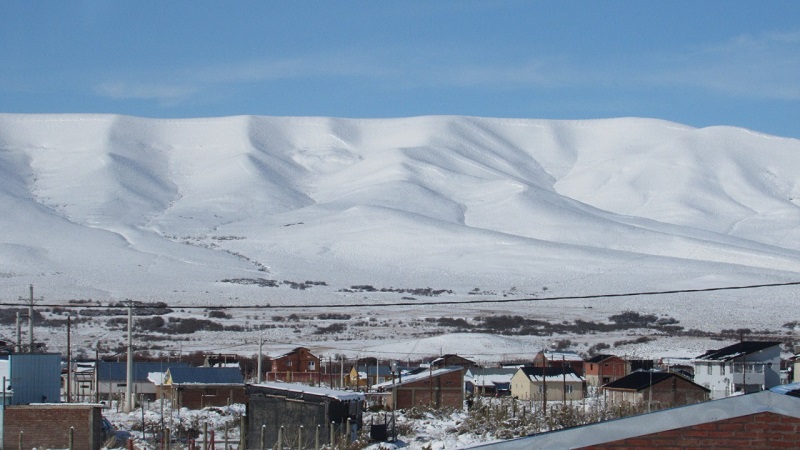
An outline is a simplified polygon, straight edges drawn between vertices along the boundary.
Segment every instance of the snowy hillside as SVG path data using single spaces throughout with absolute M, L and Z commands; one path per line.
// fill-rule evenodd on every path
M 476 289 L 489 295 L 564 295 L 797 281 L 800 264 L 800 142 L 734 128 L 696 129 L 670 122 L 633 118 L 587 121 L 561 121 L 444 117 L 368 120 L 272 117 L 161 120 L 105 115 L 0 115 L 0 295 L 9 300 L 26 295 L 29 283 L 50 302 L 74 298 L 163 300 L 183 304 L 330 302 L 334 298 L 400 298 L 402 289 L 429 288 L 451 290 L 456 298 Z M 395 296 L 340 292 L 356 284 L 397 289 Z M 278 282 L 273 288 L 244 283 L 259 278 Z M 298 290 L 283 282 L 317 282 Z

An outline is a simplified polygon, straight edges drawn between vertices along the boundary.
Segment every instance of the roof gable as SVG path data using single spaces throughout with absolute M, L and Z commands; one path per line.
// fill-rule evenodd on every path
M 553 381 L 558 382 L 562 382 L 565 380 L 571 382 L 582 382 L 583 378 L 578 375 L 571 367 L 533 367 L 527 366 L 519 369 L 531 382 Z

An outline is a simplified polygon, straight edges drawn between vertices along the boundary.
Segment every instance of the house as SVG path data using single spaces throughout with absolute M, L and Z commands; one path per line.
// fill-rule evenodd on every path
M 320 444 L 329 444 L 331 432 L 337 435 L 343 435 L 349 422 L 352 436 L 362 425 L 362 407 L 365 397 L 363 393 L 330 389 L 290 383 L 263 383 L 247 386 L 247 405 L 246 409 L 247 431 L 247 449 L 273 448 L 277 442 L 279 430 L 283 427 L 286 433 L 291 433 L 296 439 L 301 425 L 306 434 L 302 438 L 304 443 L 314 444 L 318 427 L 320 432 Z M 261 442 L 262 429 L 264 433 L 264 443 Z
M 270 362 L 270 371 L 266 373 L 266 381 L 272 381 L 296 382 L 309 383 L 319 383 L 320 361 L 318 357 L 314 355 L 306 347 L 297 347 L 291 351 L 282 355 L 272 358 Z
M 438 369 L 429 368 L 428 370 L 411 375 L 403 375 L 401 379 L 386 382 L 373 386 L 376 391 L 386 393 L 385 404 L 389 409 L 406 409 L 421 405 L 429 406 L 434 408 L 449 407 L 457 409 L 462 409 L 464 405 L 464 369 L 460 367 L 446 367 Z
M 511 394 L 511 379 L 518 369 L 516 368 L 473 368 L 468 368 L 465 374 L 465 388 L 468 394 L 479 396 L 503 396 Z
M 3 435 L 2 448 L 8 449 L 25 448 L 40 448 L 56 449 L 75 448 L 91 450 L 99 450 L 104 447 L 104 439 L 101 422 L 101 405 L 81 403 L 47 403 L 11 406 L 5 406 L 3 413 Z M 70 430 L 72 430 L 73 445 L 70 446 Z
M 167 370 L 163 381 L 162 394 L 171 400 L 176 407 L 185 407 L 191 409 L 200 409 L 210 406 L 222 406 L 235 403 L 246 403 L 244 380 L 240 370 L 234 367 L 172 367 Z
M 601 386 L 601 390 L 607 403 L 613 405 L 629 404 L 634 405 L 646 405 L 660 408 L 677 406 L 690 404 L 708 400 L 710 390 L 674 372 L 668 372 L 638 371 Z
M 518 369 L 511 379 L 511 395 L 515 398 L 523 400 L 548 401 L 567 401 L 580 400 L 584 398 L 584 379 L 569 367 L 534 367 L 527 366 Z
M 711 390 L 711 398 L 716 399 L 729 396 L 736 392 L 744 392 L 748 393 L 770 388 L 780 384 L 780 342 L 768 341 L 743 341 L 717 350 L 711 350 L 693 359 L 695 382 Z
M 567 367 L 572 369 L 577 375 L 582 376 L 583 374 L 583 365 L 584 361 L 581 356 L 574 352 L 540 351 L 535 356 L 532 363 L 532 366 L 537 367 Z
M 796 448 L 800 438 L 800 398 L 777 392 L 763 391 L 644 414 L 539 434 L 534 436 L 482 445 L 473 448 L 497 450 L 513 450 L 522 448 L 551 449 L 696 448 L 757 449 Z
M 473 361 L 455 354 L 445 354 L 435 359 L 430 363 L 433 368 L 452 367 L 459 366 L 465 368 L 477 367 L 477 364 Z
M 345 376 L 345 384 L 350 388 L 361 388 L 370 389 L 373 385 L 382 383 L 390 380 L 394 377 L 390 366 L 382 365 L 384 366 L 365 365 L 367 366 L 353 366 L 349 372 Z
M 590 358 L 583 363 L 583 371 L 584 377 L 588 386 L 598 387 L 616 380 L 625 376 L 630 373 L 630 364 L 624 359 L 614 355 L 600 354 L 602 355 L 596 355 Z
M 116 399 L 121 399 L 125 395 L 127 384 L 127 362 L 103 361 L 97 361 L 93 374 L 95 378 L 94 384 L 95 388 L 94 396 L 96 401 Z M 171 361 L 133 361 L 131 378 L 133 383 L 131 391 L 135 399 L 140 399 L 142 395 L 149 400 L 154 400 L 157 395 L 157 388 L 148 378 L 148 374 L 155 372 L 164 373 L 171 367 L 189 367 L 187 363 Z

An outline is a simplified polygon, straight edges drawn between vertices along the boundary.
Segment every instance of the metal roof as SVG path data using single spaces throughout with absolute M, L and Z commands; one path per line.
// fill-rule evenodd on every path
M 703 387 L 680 375 L 673 372 L 664 372 L 638 371 L 604 385 L 603 389 L 629 390 L 640 391 L 648 388 L 671 378 L 678 377 L 706 391 L 710 391 L 707 388 Z
M 236 384 L 243 385 L 244 381 L 240 369 L 231 367 L 176 367 L 169 368 L 167 377 L 173 385 L 180 384 L 201 384 L 205 385 L 216 384 L 226 384 L 224 385 Z
M 535 367 L 527 366 L 519 369 L 521 371 L 526 375 L 528 379 L 534 382 L 549 381 L 563 382 L 565 380 L 571 382 L 582 382 L 583 378 L 578 375 L 572 368 L 566 367 Z
M 134 361 L 132 378 L 134 382 L 143 382 L 148 381 L 148 374 L 154 372 L 166 372 L 169 368 L 176 367 L 188 367 L 189 365 L 184 362 L 138 362 Z M 118 381 L 125 381 L 127 378 L 127 362 L 119 362 L 97 361 L 97 378 L 99 382 Z
M 744 341 L 716 350 L 710 350 L 694 359 L 701 361 L 727 361 L 763 350 L 775 346 L 780 346 L 782 342 L 772 341 Z

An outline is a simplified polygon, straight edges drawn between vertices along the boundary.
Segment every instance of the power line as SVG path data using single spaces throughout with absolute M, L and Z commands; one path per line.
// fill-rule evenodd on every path
M 265 309 L 281 310 L 286 309 L 333 309 L 356 308 L 377 308 L 407 306 L 433 306 L 456 305 L 494 304 L 509 303 L 559 301 L 564 300 L 583 300 L 628 297 L 699 293 L 708 292 L 759 289 L 800 285 L 800 281 L 791 282 L 717 287 L 706 288 L 632 292 L 565 296 L 517 298 L 461 300 L 414 301 L 396 302 L 303 304 L 295 304 L 273 305 L 267 303 L 263 305 L 229 305 L 223 306 L 213 305 L 169 305 L 159 301 L 157 306 L 152 304 L 133 305 L 134 309 L 141 308 L 205 309 L 256 309 L 260 310 Z M 106 306 L 95 304 L 37 304 L 42 307 L 80 309 L 113 308 L 117 306 Z M 0 306 L 20 307 L 25 304 L 3 302 Z M 118 306 L 121 309 L 127 306 Z

